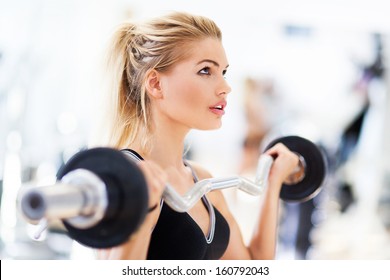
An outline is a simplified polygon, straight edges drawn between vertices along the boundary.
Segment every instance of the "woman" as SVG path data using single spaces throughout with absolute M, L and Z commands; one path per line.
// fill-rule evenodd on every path
M 264 201 L 257 228 L 249 245 L 244 244 L 238 225 L 230 211 L 221 191 L 214 191 L 208 194 L 186 213 L 177 213 L 165 205 L 161 196 L 166 182 L 170 183 L 180 194 L 186 193 L 193 185 L 195 181 L 211 177 L 210 173 L 194 163 L 184 162 L 183 155 L 185 137 L 191 129 L 209 130 L 221 127 L 228 96 L 231 90 L 224 76 L 229 65 L 221 40 L 221 31 L 213 21 L 207 18 L 178 12 L 138 25 L 125 23 L 116 32 L 110 58 L 110 74 L 114 79 L 114 89 L 111 93 L 112 102 L 109 120 L 110 128 L 106 130 L 110 136 L 109 145 L 131 154 L 137 159 L 147 181 L 149 190 L 149 213 L 137 232 L 132 235 L 126 243 L 114 248 L 99 250 L 99 257 L 103 259 L 274 259 L 277 234 L 279 195 L 282 183 L 298 163 L 297 156 L 280 143 L 266 152 L 276 158 L 269 175 L 269 186 L 264 195 Z

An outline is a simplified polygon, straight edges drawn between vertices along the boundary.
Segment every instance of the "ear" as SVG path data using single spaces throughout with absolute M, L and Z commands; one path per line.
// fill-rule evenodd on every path
M 160 77 L 161 79 L 160 73 L 154 69 L 153 69 L 147 74 L 146 79 L 146 90 L 149 96 L 157 99 L 162 97 L 163 96 L 162 93 L 161 82 Z

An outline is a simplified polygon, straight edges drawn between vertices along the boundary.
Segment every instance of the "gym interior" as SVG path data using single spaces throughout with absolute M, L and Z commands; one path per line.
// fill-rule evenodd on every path
M 91 257 L 89 248 L 85 248 L 68 236 L 60 220 L 51 221 L 45 229 L 41 223 L 30 223 L 21 215 L 19 206 L 20 190 L 28 186 L 50 185 L 56 182 L 58 169 L 78 152 L 93 144 L 98 136 L 99 99 L 103 86 L 100 78 L 105 47 L 114 27 L 125 19 L 141 19 L 173 10 L 187 11 L 211 17 L 223 31 L 223 42 L 230 64 L 227 78 L 232 88 L 222 128 L 215 131 L 193 131 L 188 137 L 187 157 L 202 164 L 216 177 L 236 175 L 251 178 L 255 176 L 258 156 L 271 140 L 283 136 L 296 135 L 309 139 L 321 150 L 325 164 L 325 175 L 315 196 L 301 202 L 281 201 L 278 237 L 277 259 L 300 260 L 390 260 L 390 72 L 390 23 L 387 12 L 390 5 L 385 0 L 357 1 L 322 1 L 318 3 L 306 0 L 282 1 L 212 1 L 70 0 L 7 0 L 0 4 L 0 228 L 0 259 L 47 260 L 86 259 Z M 230 187 L 223 192 L 242 231 L 245 242 L 249 242 L 262 199 Z

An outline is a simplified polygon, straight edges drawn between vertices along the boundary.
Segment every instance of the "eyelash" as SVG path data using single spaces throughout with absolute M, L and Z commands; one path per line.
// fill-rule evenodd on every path
M 206 67 L 202 68 L 199 72 L 199 74 L 204 75 L 211 75 L 210 70 L 212 69 L 209 67 Z M 222 74 L 224 78 L 227 72 L 227 70 L 223 70 L 222 73 Z M 207 71 L 205 74 L 204 71 Z
M 202 68 L 199 72 L 199 74 L 204 75 L 210 75 L 210 67 L 206 67 Z M 207 71 L 205 74 L 204 71 Z

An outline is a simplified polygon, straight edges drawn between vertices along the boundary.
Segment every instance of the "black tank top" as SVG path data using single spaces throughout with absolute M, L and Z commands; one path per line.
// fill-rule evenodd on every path
M 164 260 L 205 260 L 220 259 L 224 253 L 229 242 L 230 231 L 228 223 L 219 211 L 213 207 L 205 195 L 201 200 L 208 211 L 210 218 L 209 232 L 206 237 L 199 226 L 188 213 L 180 213 L 175 211 L 162 201 L 160 206 L 161 212 L 157 223 L 152 233 L 150 244 L 148 251 L 147 259 Z M 144 160 L 137 152 L 125 148 L 124 152 L 136 160 Z M 194 182 L 199 181 L 191 166 L 184 162 L 192 170 Z

